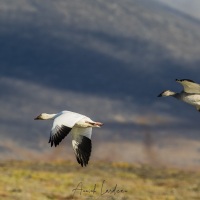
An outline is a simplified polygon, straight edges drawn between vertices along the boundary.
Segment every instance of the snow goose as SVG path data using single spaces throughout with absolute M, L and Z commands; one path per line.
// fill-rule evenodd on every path
M 163 91 L 162 93 L 157 96 L 159 97 L 163 97 L 170 96 L 175 97 L 175 98 L 183 101 L 196 107 L 197 110 L 200 111 L 200 85 L 189 79 L 182 79 L 180 80 L 176 79 L 176 82 L 180 83 L 183 87 L 183 91 L 182 91 L 179 93 L 178 93 L 168 90 Z
M 62 112 L 55 114 L 51 114 L 43 113 L 36 117 L 35 120 L 47 120 L 49 119 L 54 120 L 52 128 L 50 134 L 49 143 L 51 144 L 51 148 L 54 144 L 55 148 L 70 132 L 72 136 L 72 146 L 73 148 L 78 162 L 82 167 L 87 165 L 90 157 L 92 148 L 91 139 L 92 131 L 92 127 L 101 127 L 103 124 L 99 122 L 95 122 L 88 117 L 74 112 L 68 111 L 62 111 Z

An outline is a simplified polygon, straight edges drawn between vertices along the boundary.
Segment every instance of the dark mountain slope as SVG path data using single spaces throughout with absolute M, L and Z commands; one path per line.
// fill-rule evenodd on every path
M 13 0 L 13 1 L 0 2 L 0 90 L 2 96 L 0 100 L 2 109 L 0 113 L 1 127 L 1 137 L 10 137 L 31 142 L 41 137 L 48 135 L 47 131 L 49 127 L 45 124 L 40 123 L 36 125 L 32 120 L 37 112 L 55 112 L 65 109 L 70 109 L 107 122 L 108 126 L 103 129 L 102 138 L 118 136 L 123 135 L 123 139 L 128 139 L 133 137 L 131 130 L 140 132 L 138 126 L 144 125 L 153 126 L 154 133 L 160 133 L 163 123 L 167 124 L 164 128 L 165 132 L 187 135 L 188 129 L 181 128 L 181 124 L 187 125 L 197 131 L 199 127 L 198 118 L 199 114 L 191 107 L 172 100 L 156 99 L 157 94 L 166 89 L 182 90 L 174 81 L 175 78 L 189 78 L 200 82 L 199 76 L 200 34 L 200 25 L 199 21 L 170 8 L 148 0 L 103 1 L 99 0 L 49 1 Z

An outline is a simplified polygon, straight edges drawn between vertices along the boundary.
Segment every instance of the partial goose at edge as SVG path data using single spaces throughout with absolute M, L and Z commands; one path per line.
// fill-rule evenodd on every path
M 162 92 L 162 93 L 157 96 L 159 97 L 164 97 L 171 96 L 176 98 L 177 99 L 194 106 L 199 112 L 200 110 L 200 84 L 196 83 L 192 80 L 188 79 L 176 79 L 176 82 L 180 83 L 183 87 L 183 91 L 182 91 L 179 93 L 174 92 L 170 90 L 166 90 Z

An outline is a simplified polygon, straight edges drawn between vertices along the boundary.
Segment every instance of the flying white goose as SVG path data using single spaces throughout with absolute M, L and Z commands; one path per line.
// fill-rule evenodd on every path
M 74 112 L 68 111 L 62 111 L 62 112 L 55 114 L 51 114 L 43 113 L 36 117 L 35 120 L 46 120 L 50 119 L 54 120 L 53 122 L 53 126 L 50 133 L 49 143 L 50 143 L 52 148 L 53 144 L 56 147 L 70 132 L 72 136 L 72 145 L 78 162 L 82 167 L 87 165 L 91 154 L 92 145 L 91 143 L 92 127 L 101 127 L 103 124 L 99 122 L 95 122 L 88 117 Z
M 196 107 L 197 110 L 200 111 L 200 84 L 196 83 L 193 81 L 189 79 L 182 79 L 180 80 L 176 79 L 176 82 L 180 83 L 183 87 L 185 89 L 179 93 L 178 93 L 168 90 L 163 91 L 162 93 L 158 95 L 158 97 L 162 97 L 171 96 L 183 101 Z

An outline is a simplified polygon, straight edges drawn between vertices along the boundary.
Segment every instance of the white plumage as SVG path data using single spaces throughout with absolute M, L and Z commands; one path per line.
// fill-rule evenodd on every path
M 35 120 L 46 120 L 50 119 L 54 120 L 52 128 L 50 134 L 49 143 L 50 143 L 52 147 L 54 144 L 55 148 L 70 132 L 72 136 L 72 146 L 74 150 L 78 163 L 81 164 L 82 167 L 87 165 L 91 154 L 92 146 L 91 139 L 92 131 L 92 127 L 99 127 L 103 125 L 103 124 L 99 122 L 95 122 L 88 117 L 74 112 L 68 111 L 62 111 L 62 112 L 55 114 L 51 114 L 43 113 L 36 117 Z

